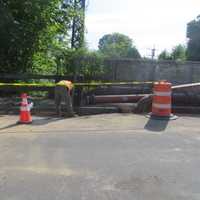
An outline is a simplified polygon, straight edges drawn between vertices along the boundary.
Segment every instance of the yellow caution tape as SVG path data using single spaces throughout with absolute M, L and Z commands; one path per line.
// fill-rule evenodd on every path
M 93 82 L 95 83 L 78 83 L 72 84 L 76 87 L 93 86 L 114 86 L 127 85 L 131 85 L 148 84 L 153 84 L 153 82 L 123 82 L 107 83 L 97 83 Z M 39 83 L 0 83 L 0 87 L 6 86 L 17 87 L 54 87 L 58 84 L 52 83 L 41 83 L 43 84 Z
M 49 83 L 47 84 L 40 84 L 34 83 L 28 84 L 30 83 L 0 83 L 0 88 L 2 86 L 6 86 L 21 87 L 53 87 L 56 85 L 54 84 Z

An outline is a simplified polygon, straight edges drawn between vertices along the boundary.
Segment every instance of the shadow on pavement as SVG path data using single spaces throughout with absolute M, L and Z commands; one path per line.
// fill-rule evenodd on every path
M 15 124 L 11 124 L 7 126 L 0 128 L 0 131 L 3 130 L 15 127 L 21 125 L 17 123 L 13 123 Z
M 151 119 L 151 117 L 147 123 L 144 128 L 147 130 L 151 131 L 158 132 L 164 131 L 167 127 L 169 122 L 169 120 L 159 120 Z
M 43 117 L 36 117 L 38 118 L 34 118 L 32 123 L 31 124 L 27 124 L 27 125 L 28 126 L 40 126 L 54 122 L 62 120 L 65 120 L 65 118 L 59 118 L 45 117 L 47 118 Z M 15 124 L 11 124 L 4 127 L 0 128 L 0 131 L 16 127 L 22 125 L 26 125 L 26 124 L 25 124 L 13 123 Z
M 59 118 L 45 117 L 37 117 L 39 118 L 34 118 L 33 121 L 34 122 L 30 125 L 35 126 L 40 126 L 48 124 L 54 122 L 64 120 L 67 118 Z

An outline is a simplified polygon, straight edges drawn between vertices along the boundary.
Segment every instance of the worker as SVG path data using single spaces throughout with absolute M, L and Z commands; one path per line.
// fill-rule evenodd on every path
M 61 107 L 61 103 L 64 102 L 66 106 L 67 110 L 67 112 L 64 116 L 70 117 L 74 117 L 75 116 L 73 110 L 71 95 L 72 89 L 73 89 L 73 85 L 71 81 L 64 80 L 57 83 L 55 89 L 55 101 L 57 114 L 60 116 L 62 116 Z

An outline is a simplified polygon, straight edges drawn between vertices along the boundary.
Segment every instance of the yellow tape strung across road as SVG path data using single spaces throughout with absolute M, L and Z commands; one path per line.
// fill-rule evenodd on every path
M 117 83 L 78 83 L 72 84 L 76 87 L 93 86 L 113 86 L 128 85 L 132 85 L 147 84 L 151 84 L 154 82 L 119 82 Z M 54 87 L 57 85 L 53 83 L 47 83 L 43 84 L 39 83 L 29 83 L 31 84 L 27 83 L 0 83 L 0 87 L 6 86 L 17 87 Z
M 51 83 L 45 84 L 32 83 L 28 84 L 30 83 L 0 83 L 0 87 L 3 86 L 9 86 L 24 87 L 55 87 L 55 84 L 52 83 L 51 85 Z

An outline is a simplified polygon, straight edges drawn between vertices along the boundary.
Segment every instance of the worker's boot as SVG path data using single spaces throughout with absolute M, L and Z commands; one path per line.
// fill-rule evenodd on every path
M 62 117 L 62 112 L 60 107 L 57 107 L 56 112 L 56 113 L 58 117 Z

